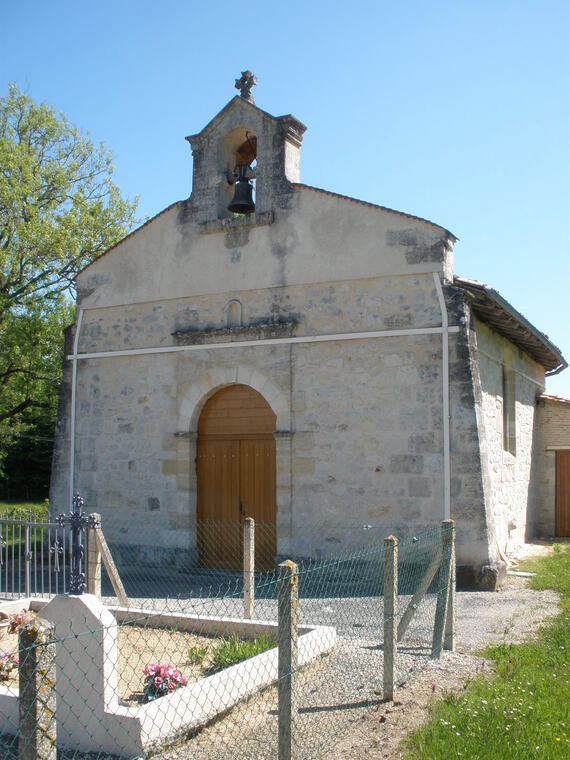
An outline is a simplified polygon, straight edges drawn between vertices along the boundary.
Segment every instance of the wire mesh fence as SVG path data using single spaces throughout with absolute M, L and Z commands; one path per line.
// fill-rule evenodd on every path
M 374 705 L 391 696 L 397 685 L 453 641 L 452 549 L 453 525 L 448 523 L 394 540 L 380 528 L 336 529 L 343 537 L 342 550 L 334 541 L 329 552 L 316 548 L 319 538 L 306 529 L 302 542 L 285 546 L 291 557 L 270 569 L 258 569 L 256 547 L 263 544 L 264 525 L 239 526 L 240 567 L 206 566 L 216 546 L 217 557 L 226 557 L 226 541 L 236 546 L 236 526 L 208 525 L 197 536 L 194 555 L 166 562 L 164 552 L 141 562 L 144 549 L 94 539 L 105 534 L 105 525 L 87 532 L 88 595 L 12 599 L 0 604 L 6 627 L 0 671 L 0 756 L 23 757 L 62 758 L 281 758 L 323 757 L 331 741 Z M 117 575 L 125 594 L 116 594 Z M 205 536 L 212 543 L 204 553 Z M 113 561 L 106 564 L 104 547 Z

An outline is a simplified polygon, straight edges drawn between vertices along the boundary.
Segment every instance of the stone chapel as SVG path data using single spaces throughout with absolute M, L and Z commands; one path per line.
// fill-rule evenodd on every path
M 200 132 L 187 137 L 194 161 L 191 197 L 168 206 L 77 275 L 77 317 L 66 337 L 66 359 L 59 407 L 50 502 L 55 513 L 66 510 L 73 491 L 82 493 L 88 511 L 101 513 L 106 540 L 146 563 L 172 561 L 232 568 L 239 553 L 239 529 L 223 542 L 200 542 L 201 524 L 238 525 L 249 515 L 264 529 L 257 560 L 263 568 L 284 557 L 316 557 L 342 550 L 367 526 L 406 535 L 451 517 L 456 521 L 458 580 L 474 587 L 495 588 L 507 553 L 536 529 L 555 506 L 540 502 L 534 486 L 537 404 L 546 376 L 567 366 L 559 350 L 492 288 L 453 273 L 454 234 L 431 221 L 300 183 L 301 144 L 306 127 L 292 115 L 274 116 L 256 106 L 250 90 L 256 79 L 248 71 L 235 83 L 240 91 Z

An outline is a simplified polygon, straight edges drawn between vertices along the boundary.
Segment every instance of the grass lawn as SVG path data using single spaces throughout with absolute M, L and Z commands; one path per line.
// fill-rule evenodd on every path
M 48 503 L 46 499 L 44 502 L 0 501 L 0 520 L 7 518 L 25 518 L 30 513 L 38 519 L 46 519 L 48 512 Z M 0 551 L 7 551 L 9 547 L 21 545 L 23 547 L 25 543 L 25 536 L 24 527 L 16 526 L 9 528 L 7 534 L 3 526 L 0 526 L 1 541 L 0 544 Z M 40 528 L 32 532 L 32 543 L 36 545 L 40 545 L 43 538 L 43 533 Z
M 2 518 L 6 515 L 16 518 L 22 514 L 25 516 L 28 512 L 31 512 L 38 517 L 46 517 L 48 513 L 48 503 L 46 499 L 44 502 L 0 501 L 0 518 Z
M 434 705 L 430 721 L 411 736 L 406 745 L 406 760 L 435 760 L 461 757 L 473 760 L 495 760 L 541 758 L 548 760 L 570 757 L 570 546 L 555 546 L 555 552 L 549 556 L 525 562 L 521 569 L 536 572 L 537 576 L 529 582 L 534 589 L 553 589 L 561 594 L 561 614 L 542 627 L 538 635 L 525 644 L 512 646 L 505 644 L 488 648 L 483 655 L 496 661 L 497 675 L 489 680 L 481 678 L 474 680 L 462 696 L 450 696 Z

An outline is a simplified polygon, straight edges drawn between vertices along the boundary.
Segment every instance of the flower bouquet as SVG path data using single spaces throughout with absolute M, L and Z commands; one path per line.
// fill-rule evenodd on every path
M 144 667 L 143 672 L 145 677 L 144 692 L 146 701 L 152 701 L 157 698 L 173 692 L 178 688 L 187 684 L 187 678 L 183 675 L 170 664 L 162 664 L 157 663 Z

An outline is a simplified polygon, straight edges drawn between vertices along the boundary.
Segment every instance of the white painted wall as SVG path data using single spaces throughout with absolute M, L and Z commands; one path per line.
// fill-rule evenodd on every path
M 276 210 L 274 224 L 250 228 L 238 228 L 228 232 L 203 234 L 197 226 L 186 220 L 183 206 L 176 206 L 163 214 L 84 270 L 77 280 L 82 308 L 87 308 L 166 300 L 194 296 L 312 283 L 352 280 L 373 277 L 443 271 L 446 232 L 434 224 L 420 222 L 399 214 L 303 188 L 294 191 L 292 210 Z

